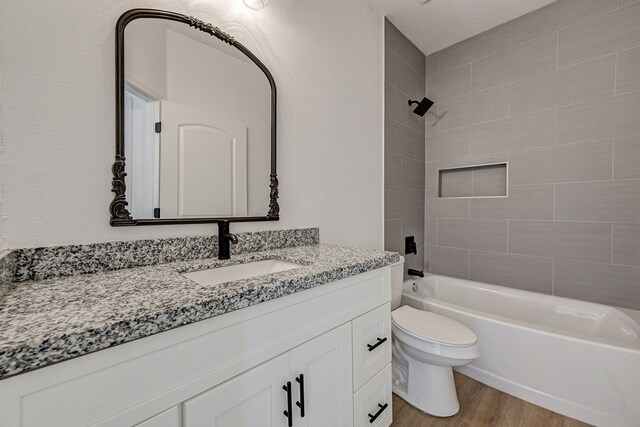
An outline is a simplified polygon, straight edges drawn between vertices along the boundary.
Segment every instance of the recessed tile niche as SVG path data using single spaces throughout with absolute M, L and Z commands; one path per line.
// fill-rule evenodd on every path
M 438 170 L 438 196 L 441 198 L 476 198 L 499 197 L 507 197 L 508 167 L 508 163 L 497 163 L 493 164 L 477 165 L 443 169 Z

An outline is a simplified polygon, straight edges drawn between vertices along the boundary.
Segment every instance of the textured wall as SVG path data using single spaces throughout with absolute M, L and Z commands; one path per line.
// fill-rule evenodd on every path
M 2 126 L 3 95 L 2 84 L 2 63 L 0 60 L 0 248 L 4 248 L 4 188 L 2 180 L 3 170 L 3 160 L 2 162 L 4 147 L 3 143 Z M 0 296 L 2 292 L 0 289 Z
M 2 180 L 4 184 L 5 246 L 18 247 L 211 234 L 217 231 L 215 225 L 169 226 L 113 228 L 108 225 L 114 138 L 114 26 L 121 13 L 133 7 L 155 7 L 193 15 L 229 31 L 258 55 L 272 71 L 278 87 L 278 165 L 282 219 L 279 223 L 252 223 L 232 225 L 234 231 L 266 230 L 310 226 L 320 226 L 323 242 L 370 247 L 383 247 L 382 188 L 383 20 L 372 9 L 367 0 L 314 2 L 293 0 L 273 1 L 259 13 L 245 8 L 241 0 L 129 0 L 109 1 L 67 0 L 62 2 L 34 1 L 0 1 L 0 61 L 2 65 Z
M 402 34 L 387 20 L 385 26 L 385 166 L 384 170 L 385 180 L 385 228 L 384 237 L 386 250 L 396 251 L 404 254 L 404 236 L 415 236 L 419 255 L 408 255 L 405 260 L 407 268 L 423 269 L 424 251 L 424 198 L 425 166 L 424 140 L 425 120 L 413 113 L 407 102 L 410 98 L 421 100 L 425 95 L 425 56 Z
M 426 263 L 430 272 L 631 308 L 640 308 L 640 2 L 625 0 L 562 0 L 430 56 L 427 60 L 427 94 L 436 101 L 440 121 L 428 117 L 426 133 Z M 509 161 L 509 197 L 501 199 L 438 199 L 437 194 L 437 168 L 500 161 Z

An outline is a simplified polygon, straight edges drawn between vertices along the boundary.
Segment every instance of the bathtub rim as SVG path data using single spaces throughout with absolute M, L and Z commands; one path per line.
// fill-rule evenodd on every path
M 632 342 L 627 342 L 604 338 L 583 336 L 561 328 L 553 328 L 548 326 L 525 321 L 510 317 L 498 315 L 485 311 L 478 310 L 457 304 L 447 302 L 439 299 L 412 295 L 410 285 L 416 282 L 424 281 L 430 277 L 434 278 L 441 277 L 458 281 L 478 284 L 485 288 L 497 287 L 497 288 L 540 296 L 551 297 L 570 302 L 574 301 L 585 304 L 594 305 L 616 310 L 623 316 L 635 323 L 640 329 L 640 324 L 631 316 L 617 307 L 559 296 L 538 293 L 530 291 L 463 279 L 454 277 L 434 274 L 429 274 L 422 278 L 416 278 L 403 281 L 402 292 L 402 305 L 407 305 L 403 302 L 405 297 L 422 303 L 433 304 L 460 314 L 465 314 L 476 318 L 489 319 L 498 323 L 514 327 L 523 330 L 535 331 L 545 335 L 558 337 L 558 336 L 578 342 L 601 346 L 640 355 L 640 336 Z M 628 311 L 635 311 L 630 309 L 624 309 Z

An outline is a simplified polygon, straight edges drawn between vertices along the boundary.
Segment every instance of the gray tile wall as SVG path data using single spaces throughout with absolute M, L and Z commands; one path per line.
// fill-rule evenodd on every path
M 425 119 L 414 114 L 406 102 L 410 99 L 420 100 L 426 95 L 425 88 L 426 58 L 401 32 L 387 20 L 385 26 L 385 214 L 385 249 L 398 252 L 404 255 L 404 236 L 415 236 L 419 255 L 405 255 L 406 266 L 405 271 L 409 268 L 424 269 L 425 238 L 429 241 L 435 241 L 435 235 L 428 234 L 435 224 L 431 224 L 425 232 L 425 150 Z M 444 92 L 458 89 L 443 87 L 439 90 Z
M 640 2 L 636 0 L 562 0 L 429 56 L 426 61 L 427 91 L 435 102 L 435 114 L 426 117 L 425 210 L 425 267 L 431 272 L 640 310 Z M 500 199 L 438 199 L 437 194 L 437 169 L 509 161 L 509 197 Z

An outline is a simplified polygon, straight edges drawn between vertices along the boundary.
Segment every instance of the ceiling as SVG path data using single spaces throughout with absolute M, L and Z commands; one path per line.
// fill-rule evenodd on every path
M 554 2 L 556 0 L 432 0 L 423 5 L 418 2 L 423 0 L 370 0 L 376 9 L 385 16 L 426 55 L 433 53 L 473 36 Z

